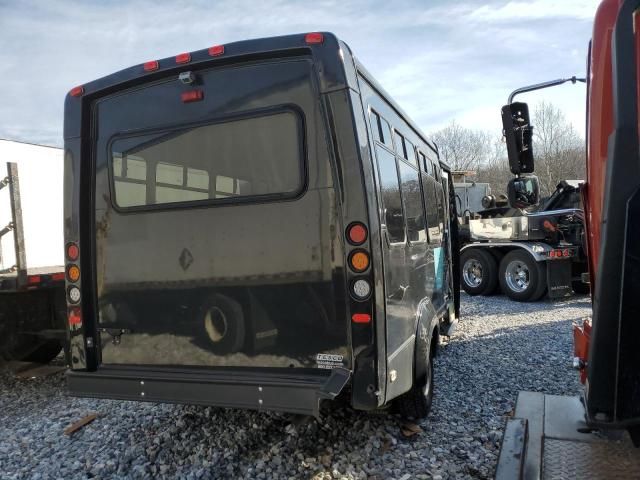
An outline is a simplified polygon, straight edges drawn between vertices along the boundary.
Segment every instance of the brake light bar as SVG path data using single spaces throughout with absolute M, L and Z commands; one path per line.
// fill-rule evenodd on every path
M 200 101 L 204 98 L 204 92 L 201 90 L 189 90 L 191 91 L 182 92 L 181 97 L 183 103 L 189 103 L 193 102 Z

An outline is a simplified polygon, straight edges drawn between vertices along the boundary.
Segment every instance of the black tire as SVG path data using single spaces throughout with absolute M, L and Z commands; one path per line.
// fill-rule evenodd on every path
M 433 355 L 429 355 L 428 359 L 428 363 L 426 367 L 426 373 L 423 378 L 415 380 L 410 390 L 397 398 L 396 403 L 397 410 L 403 418 L 412 419 L 422 419 L 427 417 L 431 408 L 433 397 L 433 380 L 434 376 L 433 363 Z
M 516 249 L 506 254 L 500 263 L 499 274 L 499 280 L 502 291 L 512 300 L 524 302 L 538 300 L 545 293 L 547 285 L 546 278 L 546 264 L 543 262 L 536 262 L 532 256 L 526 251 L 521 249 Z
M 585 295 L 590 293 L 590 285 L 579 280 L 572 282 L 572 287 L 575 294 Z
M 497 263 L 493 255 L 485 250 L 478 248 L 468 248 L 461 255 L 460 262 L 461 270 L 460 277 L 461 285 L 465 292 L 471 295 L 489 295 L 495 292 L 498 284 L 498 270 Z
M 206 299 L 201 308 L 199 318 L 199 322 L 202 328 L 203 333 L 211 351 L 216 354 L 226 354 L 238 352 L 244 347 L 245 341 L 245 321 L 241 305 L 238 302 L 227 296 L 219 294 L 213 294 Z

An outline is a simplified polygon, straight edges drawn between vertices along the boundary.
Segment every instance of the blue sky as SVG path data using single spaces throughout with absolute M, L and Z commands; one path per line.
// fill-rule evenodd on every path
M 310 31 L 333 31 L 350 45 L 356 55 L 385 88 L 426 133 L 439 129 L 454 119 L 466 127 L 500 131 L 499 111 L 511 90 L 524 85 L 567 76 L 585 74 L 587 47 L 598 0 L 392 1 L 347 1 L 320 0 L 308 2 L 286 0 L 165 2 L 157 0 L 108 1 L 37 0 L 18 1 L 0 0 L 0 137 L 53 145 L 62 145 L 63 100 L 67 91 L 72 87 L 132 65 L 235 40 Z M 541 93 L 524 95 L 520 98 L 533 104 L 544 99 L 560 107 L 581 134 L 584 130 L 585 88 L 582 84 L 558 87 Z

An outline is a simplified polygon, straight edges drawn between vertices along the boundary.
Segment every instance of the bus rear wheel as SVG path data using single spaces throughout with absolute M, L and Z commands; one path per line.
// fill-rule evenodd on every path
M 461 269 L 461 281 L 463 290 L 470 295 L 490 295 L 495 292 L 498 284 L 498 272 L 497 263 L 494 256 L 482 249 L 478 248 L 471 248 L 462 252 L 460 261 Z
M 200 322 L 211 351 L 215 354 L 226 354 L 238 352 L 243 348 L 245 341 L 245 321 L 241 305 L 233 299 L 227 296 L 219 294 L 213 294 L 206 299 L 201 308 Z
M 433 355 L 429 355 L 425 371 L 423 378 L 415 380 L 410 390 L 399 397 L 396 401 L 396 406 L 401 416 L 408 419 L 422 419 L 427 417 L 430 411 L 433 399 L 433 379 L 434 375 L 433 362 Z

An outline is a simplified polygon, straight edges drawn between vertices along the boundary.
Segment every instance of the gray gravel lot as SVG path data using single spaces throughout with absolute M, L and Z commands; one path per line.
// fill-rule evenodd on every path
M 571 321 L 590 314 L 589 297 L 576 297 L 562 302 L 514 303 L 502 296 L 473 298 L 463 295 L 463 320 L 448 344 L 444 345 L 436 362 L 436 388 L 432 414 L 420 425 L 422 432 L 408 438 L 401 434 L 402 423 L 396 415 L 372 415 L 334 407 L 320 422 L 283 415 L 202 407 L 66 398 L 63 374 L 37 379 L 19 379 L 6 372 L 0 373 L 0 479 L 96 478 L 282 478 L 344 478 L 407 479 L 492 478 L 505 419 L 513 409 L 518 390 L 530 390 L 556 394 L 576 394 L 580 388 L 575 371 L 571 369 Z M 65 427 L 92 411 L 101 416 L 69 438 L 62 433 Z

